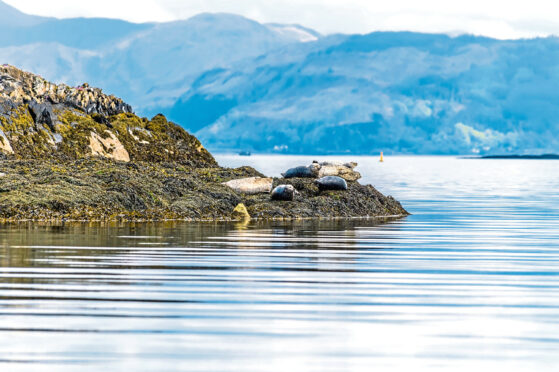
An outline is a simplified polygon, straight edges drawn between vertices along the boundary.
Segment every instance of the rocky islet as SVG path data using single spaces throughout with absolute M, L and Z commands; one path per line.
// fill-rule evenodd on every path
M 238 220 L 247 218 L 276 219 L 401 216 L 408 214 L 395 199 L 383 195 L 371 186 L 359 185 L 360 174 L 354 170 L 357 164 L 314 163 L 307 167 L 312 177 L 296 174 L 290 178 L 270 178 L 249 167 L 233 169 L 220 167 L 212 156 L 195 137 L 160 114 L 150 119 L 138 117 L 124 101 L 85 84 L 77 87 L 51 83 L 34 74 L 22 71 L 12 66 L 2 65 L 0 71 L 0 174 L 0 220 L 162 220 L 173 219 L 196 220 Z M 320 190 L 314 180 L 329 176 L 340 177 L 347 181 L 347 191 Z M 293 190 L 299 195 L 291 201 L 272 200 L 271 191 L 281 185 L 286 190 Z

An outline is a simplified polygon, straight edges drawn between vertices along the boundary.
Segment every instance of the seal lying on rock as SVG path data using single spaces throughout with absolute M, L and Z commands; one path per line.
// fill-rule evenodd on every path
M 338 176 L 348 181 L 356 181 L 361 178 L 361 174 L 353 169 L 359 164 L 352 162 L 347 163 L 325 162 L 321 163 L 316 163 L 319 167 L 318 177 L 322 178 L 328 176 Z
M 294 197 L 298 193 L 294 186 L 290 185 L 279 185 L 273 190 L 271 194 L 271 200 L 289 201 L 293 201 Z
M 356 181 L 361 178 L 361 174 L 353 169 L 359 164 L 352 162 L 345 163 L 329 162 L 321 162 L 315 161 L 309 166 L 300 166 L 289 169 L 281 175 L 285 178 L 320 178 L 328 176 L 338 176 L 343 178 L 348 181 Z
M 285 173 L 281 173 L 284 178 L 317 178 L 320 166 L 314 162 L 311 166 L 300 166 L 293 168 L 288 169 Z
M 336 176 L 327 176 L 319 179 L 315 181 L 315 183 L 321 191 L 328 190 L 347 190 L 348 188 L 347 182 L 343 178 Z
M 237 179 L 222 183 L 223 185 L 227 186 L 232 189 L 236 192 L 240 193 L 251 194 L 268 193 L 272 190 L 273 182 L 272 178 L 251 177 L 249 178 Z

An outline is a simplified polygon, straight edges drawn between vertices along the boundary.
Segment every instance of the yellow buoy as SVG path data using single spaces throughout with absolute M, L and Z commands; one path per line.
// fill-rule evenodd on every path
M 381 152 L 380 155 L 380 162 L 384 162 L 383 152 Z

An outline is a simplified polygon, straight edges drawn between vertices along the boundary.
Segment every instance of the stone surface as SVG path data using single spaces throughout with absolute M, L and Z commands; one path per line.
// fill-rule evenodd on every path
M 233 220 L 246 220 L 251 218 L 251 217 L 247 210 L 246 206 L 242 203 L 241 203 L 237 205 L 233 211 L 231 216 Z
M 118 139 L 112 132 L 108 130 L 104 132 L 108 135 L 104 138 L 93 132 L 91 134 L 89 147 L 90 147 L 93 156 L 98 156 L 119 161 L 128 162 L 130 161 L 130 157 L 127 151 L 122 144 Z
M 37 103 L 36 101 L 32 101 L 28 103 L 29 111 L 35 123 L 40 124 L 46 124 L 51 130 L 55 130 L 54 125 L 55 117 L 52 106 L 49 102 L 41 103 Z
M 62 84 L 57 85 L 49 82 L 37 75 L 27 72 L 21 70 L 9 65 L 4 65 L 0 67 L 0 91 L 5 99 L 9 99 L 17 105 L 27 104 L 33 102 L 33 105 L 58 104 L 62 104 L 79 109 L 89 114 L 97 113 L 105 116 L 109 116 L 124 113 L 133 113 L 132 108 L 119 98 L 104 94 L 101 89 L 95 88 L 91 88 L 87 83 L 77 87 L 72 87 Z
M 13 148 L 12 148 L 9 140 L 2 130 L 0 130 L 0 151 L 1 153 L 10 155 L 14 153 Z

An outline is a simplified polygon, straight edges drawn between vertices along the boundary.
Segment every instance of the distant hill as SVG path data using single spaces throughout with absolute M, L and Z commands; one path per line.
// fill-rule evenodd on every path
M 62 81 L 78 84 L 84 81 L 103 87 L 110 92 L 127 98 L 139 112 L 159 112 L 173 105 L 177 98 L 187 91 L 194 80 L 207 69 L 230 67 L 234 62 L 249 58 L 253 58 L 292 43 L 300 43 L 302 38 L 316 40 L 319 35 L 314 31 L 294 25 L 263 25 L 243 17 L 230 14 L 202 14 L 183 21 L 160 23 L 136 24 L 118 20 L 92 18 L 56 19 L 27 16 L 1 2 L 0 6 L 21 14 L 21 23 L 16 22 L 0 24 L 0 63 L 9 63 L 42 75 L 52 81 Z M 32 22 L 26 18 L 37 20 Z
M 238 151 L 296 153 L 344 153 L 369 154 L 378 152 L 436 154 L 519 154 L 559 152 L 559 39 L 554 37 L 525 40 L 503 41 L 480 37 L 400 32 L 377 32 L 366 35 L 321 35 L 300 25 L 263 24 L 232 14 L 203 14 L 179 22 L 139 24 L 103 19 L 56 19 L 28 16 L 0 2 L 1 21 L 0 63 L 10 63 L 42 75 L 50 80 L 79 84 L 85 81 L 126 99 L 142 115 L 166 114 L 194 133 L 213 151 Z
M 129 36 L 134 35 L 139 32 L 154 27 L 149 24 L 134 24 L 119 20 L 87 18 L 79 18 L 77 19 L 49 19 L 33 24 L 24 26 L 16 27 L 8 25 L 0 24 L 0 30 L 2 33 L 0 40 L 0 47 L 16 46 L 28 44 L 47 43 L 57 43 L 69 47 L 88 50 L 92 50 L 102 48 L 109 48 L 113 46 L 111 43 L 117 42 Z
M 322 153 L 353 153 L 368 154 L 380 152 L 438 154 L 489 154 L 558 152 L 559 142 L 559 40 L 555 38 L 507 41 L 468 36 L 455 37 L 404 32 L 379 32 L 366 35 L 323 38 L 316 42 L 292 46 L 286 58 L 286 50 L 272 52 L 263 57 L 223 70 L 208 71 L 195 82 L 190 90 L 179 99 L 169 114 L 174 119 L 188 124 L 210 148 L 232 150 L 241 148 L 255 152 Z

